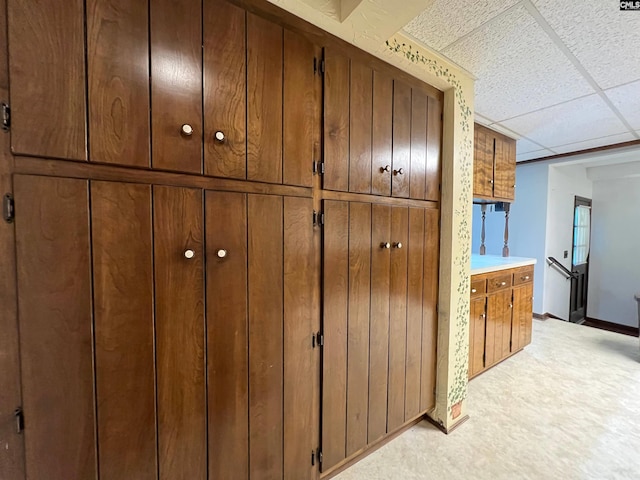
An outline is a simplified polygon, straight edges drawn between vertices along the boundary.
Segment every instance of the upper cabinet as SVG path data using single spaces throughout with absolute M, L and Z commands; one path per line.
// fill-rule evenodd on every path
M 481 125 L 474 124 L 474 180 L 473 197 L 482 199 L 512 202 L 515 198 L 515 191 L 516 141 Z
M 324 103 L 324 153 L 325 171 L 323 187 L 330 190 L 437 201 L 440 197 L 441 144 L 442 134 L 442 93 L 418 84 L 410 84 L 360 58 L 350 58 L 332 49 L 325 49 Z
M 306 38 L 223 0 L 196 0 L 131 2 L 123 0 L 86 0 L 86 35 L 84 2 L 52 1 L 45 11 L 24 0 L 8 2 L 9 19 L 12 126 L 12 149 L 15 154 L 86 161 L 308 187 L 312 186 L 312 166 L 320 151 L 322 78 L 318 71 L 322 51 Z

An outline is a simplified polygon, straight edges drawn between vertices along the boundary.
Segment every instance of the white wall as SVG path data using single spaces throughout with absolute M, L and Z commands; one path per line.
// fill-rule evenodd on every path
M 533 309 L 535 313 L 542 314 L 546 312 L 543 307 L 545 275 L 546 271 L 545 252 L 548 178 L 549 165 L 545 163 L 534 163 L 516 166 L 516 201 L 511 205 L 509 237 L 510 256 L 537 258 L 534 276 L 534 302 Z M 504 231 L 504 212 L 491 212 L 492 207 L 488 206 L 486 216 L 486 242 L 487 254 L 502 255 Z M 472 237 L 472 253 L 479 253 L 481 226 L 481 210 L 479 205 L 474 205 L 473 214 Z
M 571 257 L 573 237 L 573 220 L 575 196 L 592 199 L 592 182 L 587 176 L 586 168 L 582 166 L 575 166 L 563 167 L 549 164 L 547 209 L 546 218 L 546 242 L 544 258 L 552 256 L 562 263 L 567 269 L 571 270 Z M 549 264 L 545 260 L 543 264 L 545 269 L 544 296 L 543 308 L 545 313 L 549 313 L 567 321 L 569 317 L 571 281 Z M 568 257 L 564 258 L 563 252 L 568 251 Z
M 633 295 L 640 292 L 640 177 L 620 179 L 594 182 L 593 191 L 592 227 L 587 315 L 593 318 L 631 326 L 638 326 L 637 305 Z

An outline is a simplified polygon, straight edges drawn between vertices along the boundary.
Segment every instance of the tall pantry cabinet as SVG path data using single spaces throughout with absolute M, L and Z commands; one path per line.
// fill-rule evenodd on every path
M 8 49 L 9 97 L 0 99 L 10 105 L 10 147 L 0 157 L 11 160 L 12 189 L 5 201 L 5 217 L 15 237 L 16 272 L 7 272 L 17 289 L 13 371 L 21 396 L 1 414 L 13 415 L 22 450 L 15 454 L 15 479 L 312 479 L 331 476 L 391 436 L 421 419 L 435 404 L 442 110 L 442 93 L 262 0 L 146 0 L 140 3 L 121 0 L 51 1 L 7 0 Z

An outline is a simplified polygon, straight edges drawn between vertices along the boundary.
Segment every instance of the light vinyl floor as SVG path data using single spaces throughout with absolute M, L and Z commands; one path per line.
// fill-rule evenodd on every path
M 468 390 L 468 421 L 446 436 L 428 422 L 422 422 L 335 478 L 339 480 L 365 480 L 544 479 L 623 479 L 640 480 L 640 346 L 637 338 L 555 320 L 533 321 L 533 343 L 519 353 L 471 381 Z

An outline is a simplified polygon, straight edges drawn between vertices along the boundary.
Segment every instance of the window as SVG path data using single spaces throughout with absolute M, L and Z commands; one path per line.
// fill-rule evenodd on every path
M 582 205 L 576 205 L 574 213 L 573 249 L 573 256 L 572 263 L 574 266 L 586 263 L 589 253 L 590 218 L 591 207 Z

